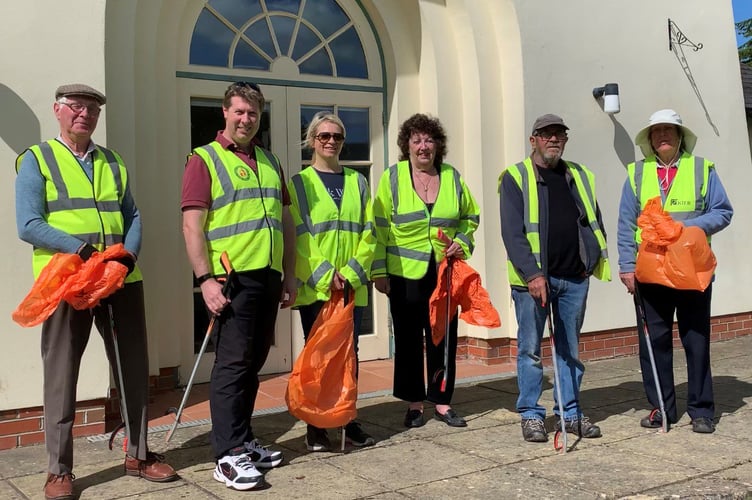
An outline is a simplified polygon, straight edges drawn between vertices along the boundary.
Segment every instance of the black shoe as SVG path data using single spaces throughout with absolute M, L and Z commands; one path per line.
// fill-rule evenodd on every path
M 571 433 L 583 438 L 598 438 L 602 436 L 599 426 L 590 422 L 588 417 L 583 416 L 578 419 L 565 420 L 565 428 L 567 433 Z M 561 421 L 559 418 L 556 422 L 556 430 L 561 431 Z
M 436 409 L 434 417 L 450 426 L 455 427 L 466 427 L 467 425 L 466 421 L 463 418 L 456 414 L 454 410 L 450 408 L 443 414 L 439 413 Z
M 362 430 L 361 425 L 354 421 L 352 421 L 345 426 L 345 432 L 346 438 L 354 447 L 363 447 L 375 445 L 375 439 L 369 434 Z
M 331 450 L 331 444 L 328 435 L 327 430 L 325 429 L 318 428 L 309 424 L 307 427 L 307 431 L 305 441 L 307 450 L 314 452 L 323 452 Z
M 715 432 L 715 425 L 712 419 L 705 417 L 699 417 L 692 420 L 692 428 L 693 432 L 707 434 Z
M 545 442 L 549 439 L 546 431 L 544 422 L 542 419 L 534 418 L 523 418 L 521 422 L 522 434 L 525 441 L 532 442 Z
M 404 423 L 405 427 L 411 428 L 415 428 L 420 427 L 424 425 L 423 411 L 421 410 L 408 409 L 408 410 L 405 416 Z
M 654 408 L 647 417 L 642 418 L 640 421 L 640 425 L 645 428 L 658 428 L 662 427 L 663 421 L 663 417 L 661 412 L 659 408 Z

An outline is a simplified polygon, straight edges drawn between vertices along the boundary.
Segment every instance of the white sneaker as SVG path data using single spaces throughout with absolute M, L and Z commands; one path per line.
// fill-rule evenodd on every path
M 214 479 L 220 482 L 224 482 L 227 487 L 237 490 L 248 490 L 264 485 L 264 475 L 258 471 L 250 459 L 245 453 L 239 455 L 227 455 L 219 459 L 213 473 Z
M 281 451 L 277 451 L 269 450 L 266 446 L 262 446 L 257 439 L 252 440 L 252 441 L 244 443 L 246 454 L 251 460 L 256 467 L 263 468 L 272 468 L 278 466 L 283 460 L 283 455 Z

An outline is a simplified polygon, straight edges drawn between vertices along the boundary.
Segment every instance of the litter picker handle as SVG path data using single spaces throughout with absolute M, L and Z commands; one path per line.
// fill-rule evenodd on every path
M 222 292 L 224 296 L 227 296 L 234 271 L 233 267 L 228 254 L 226 251 L 222 251 L 220 258 L 220 262 L 223 268 L 227 275 L 227 277 L 223 286 Z

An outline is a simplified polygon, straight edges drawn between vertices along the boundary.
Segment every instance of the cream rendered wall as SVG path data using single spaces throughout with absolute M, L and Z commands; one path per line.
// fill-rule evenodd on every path
M 626 175 L 624 165 L 641 157 L 631 141 L 655 110 L 674 108 L 699 138 L 695 152 L 713 160 L 734 206 L 735 213 L 731 226 L 713 238 L 713 247 L 719 263 L 713 293 L 713 315 L 752 310 L 752 266 L 748 255 L 752 202 L 746 188 L 752 179 L 747 143 L 744 107 L 730 1 L 678 0 L 632 0 L 627 8 L 607 8 L 608 4 L 594 0 L 534 2 L 515 0 L 523 51 L 525 126 L 528 130 L 536 116 L 550 111 L 562 115 L 571 129 L 565 156 L 589 166 L 596 174 L 598 194 L 608 234 L 614 281 L 609 283 L 592 282 L 584 330 L 600 330 L 634 325 L 634 315 L 630 300 L 618 278 L 616 230 L 620 193 Z M 705 45 L 700 51 L 684 50 L 686 58 L 708 112 L 708 117 L 673 53 L 668 51 L 667 18 L 672 18 L 690 40 Z M 611 117 L 602 112 L 591 94 L 592 89 L 608 82 L 619 82 L 622 112 Z
M 65 83 L 85 82 L 108 94 L 111 88 L 106 84 L 103 46 L 105 9 L 104 3 L 85 0 L 58 1 L 54 0 L 27 0 L 23 2 L 5 2 L 2 9 L 3 28 L 0 32 L 0 65 L 3 69 L 0 95 L 3 111 L 0 115 L 0 162 L 2 166 L 0 188 L 0 232 L 5 240 L 0 276 L 0 336 L 3 346 L 0 355 L 0 410 L 42 405 L 42 370 L 40 352 L 41 327 L 21 328 L 11 320 L 11 314 L 32 286 L 31 246 L 18 240 L 15 222 L 14 166 L 16 157 L 28 146 L 57 136 L 59 128 L 52 111 L 55 87 Z M 109 384 L 109 369 L 101 339 L 94 329 L 83 361 L 78 384 L 78 400 L 106 397 Z M 96 142 L 107 144 L 108 105 L 104 107 L 94 138 Z

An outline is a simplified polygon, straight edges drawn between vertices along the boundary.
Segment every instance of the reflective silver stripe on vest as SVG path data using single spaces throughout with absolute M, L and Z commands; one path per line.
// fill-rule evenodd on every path
M 98 201 L 93 198 L 71 198 L 68 191 L 68 186 L 66 185 L 60 172 L 60 167 L 49 143 L 38 144 L 44 160 L 48 167 L 54 185 L 58 195 L 58 200 L 47 201 L 47 209 L 48 213 L 60 211 L 83 209 L 96 209 L 102 212 L 119 212 L 121 208 L 118 200 L 110 201 Z M 98 147 L 98 151 L 103 153 L 112 171 L 118 195 L 123 193 L 122 182 L 119 165 L 112 151 L 102 147 Z
M 474 246 L 468 237 L 463 233 L 457 233 L 455 236 L 456 239 L 458 239 L 467 245 L 471 253 L 474 251 Z
M 386 249 L 387 253 L 394 255 L 401 258 L 405 258 L 429 262 L 430 260 L 431 254 L 429 253 L 403 248 L 396 246 L 387 246 Z
M 394 224 L 402 224 L 416 221 L 421 220 L 426 218 L 426 215 L 424 211 L 418 211 L 414 212 L 401 214 L 395 213 L 393 216 L 393 220 Z
M 458 207 L 461 208 L 463 195 L 462 187 L 461 185 L 459 172 L 455 169 L 453 169 L 454 181 L 456 192 L 456 198 L 458 201 Z
M 399 195 L 398 172 L 398 165 L 394 165 L 389 168 L 390 178 L 390 186 L 392 197 L 392 205 L 393 219 L 395 219 L 398 211 L 399 201 Z
M 456 228 L 459 224 L 459 220 L 455 219 L 439 218 L 433 218 L 433 216 L 430 220 L 429 225 L 433 227 L 439 227 Z
M 103 243 L 101 240 L 101 233 L 83 233 L 81 234 L 73 234 L 73 236 L 89 244 L 94 245 L 100 244 L 104 243 L 105 246 L 111 246 L 118 243 L 123 243 L 124 241 L 123 235 L 119 234 L 111 234 L 105 235 L 105 240 Z
M 530 184 L 530 180 L 528 175 L 528 171 L 524 163 L 522 162 L 515 165 L 519 169 L 521 176 L 521 188 L 523 199 L 528 200 L 528 195 Z M 530 206 L 529 200 L 527 203 L 524 203 L 524 215 L 523 220 L 526 233 L 539 233 L 539 227 L 538 223 L 531 223 Z M 539 252 L 536 256 L 536 260 L 539 260 Z M 533 182 L 537 182 L 534 178 Z
M 327 261 L 323 261 L 313 272 L 312 275 L 308 278 L 307 283 L 311 288 L 316 289 L 317 284 L 325 275 L 329 270 L 333 269 L 332 264 Z
M 387 219 L 383 217 L 375 216 L 374 219 L 376 226 L 383 228 L 387 228 L 389 227 L 389 223 Z
M 382 259 L 377 259 L 379 260 L 374 260 L 372 265 L 372 269 L 385 269 L 386 265 L 386 260 Z
M 272 229 L 282 230 L 281 223 L 275 219 L 271 219 L 268 221 L 264 218 L 247 221 L 214 229 L 204 233 L 207 240 L 211 241 L 244 233 L 265 229 L 270 222 Z
M 635 193 L 638 203 L 641 204 L 641 200 L 642 182 L 644 170 L 644 160 L 640 160 L 636 162 L 635 161 L 634 174 Z
M 695 214 L 699 215 L 704 210 L 704 201 L 702 195 L 702 189 L 704 181 L 704 167 L 705 159 L 696 155 L 694 169 L 695 181 Z
M 595 197 L 594 193 L 592 192 L 590 183 L 586 176 L 583 173 L 582 167 L 577 163 L 567 161 L 572 166 L 574 171 L 573 175 L 578 175 L 581 185 L 583 185 L 590 204 L 594 211 L 596 206 Z
M 265 188 L 255 187 L 235 189 L 230 178 L 226 167 L 213 147 L 207 145 L 201 147 L 209 156 L 215 166 L 215 170 L 221 186 L 223 194 L 212 201 L 210 210 L 217 210 L 237 201 L 252 199 L 274 198 L 281 199 L 281 190 L 274 188 Z M 274 168 L 278 169 L 275 162 Z M 244 164 L 247 168 L 251 168 Z
M 307 198 L 303 181 L 302 176 L 298 175 L 293 177 L 293 187 L 297 195 L 299 206 L 299 211 L 304 228 L 311 234 L 313 234 L 313 225 L 310 213 L 310 209 Z M 297 235 L 303 234 L 298 228 Z
M 365 270 L 358 261 L 354 258 L 350 258 L 347 265 L 353 269 L 360 280 L 361 284 L 367 284 L 368 280 L 367 274 Z
M 477 224 L 480 224 L 480 216 L 478 215 L 473 214 L 469 214 L 467 215 L 462 217 L 461 220 L 465 220 L 469 221 L 474 222 Z

